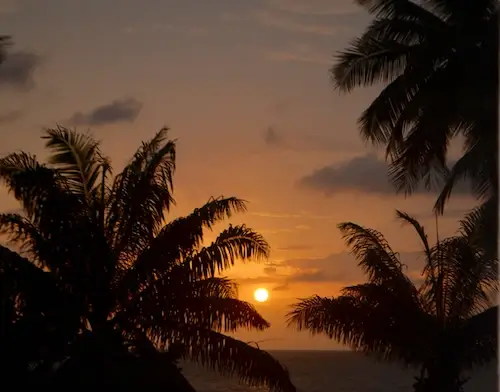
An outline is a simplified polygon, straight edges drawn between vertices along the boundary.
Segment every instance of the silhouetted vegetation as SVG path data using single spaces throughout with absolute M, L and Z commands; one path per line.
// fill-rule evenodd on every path
M 302 300 L 294 305 L 288 316 L 289 325 L 316 334 L 323 334 L 356 350 L 383 360 L 396 361 L 420 368 L 422 373 L 415 382 L 415 391 L 438 392 L 459 392 L 466 380 L 463 376 L 463 372 L 496 359 L 498 343 L 497 334 L 498 309 L 495 302 L 498 289 L 498 260 L 487 249 L 483 248 L 474 214 L 469 215 L 461 224 L 461 232 L 456 236 L 442 240 L 431 246 L 424 228 L 412 217 L 398 211 L 397 215 L 402 221 L 412 225 L 420 239 L 425 263 L 422 273 L 422 284 L 416 285 L 405 272 L 407 267 L 401 262 L 398 253 L 393 250 L 380 232 L 351 223 L 343 223 L 339 225 L 346 243 L 369 280 L 365 283 L 345 287 L 339 297 L 325 298 L 315 296 Z
M 384 146 L 390 162 L 390 176 L 398 189 L 410 194 L 420 182 L 428 186 L 444 178 L 445 184 L 434 208 L 442 212 L 455 184 L 466 179 L 472 183 L 475 194 L 481 202 L 493 198 L 496 206 L 498 191 L 498 34 L 498 0 L 461 1 L 441 0 L 410 1 L 378 0 L 356 0 L 375 17 L 363 34 L 339 55 L 337 64 L 332 68 L 333 79 L 340 89 L 348 92 L 359 86 L 369 86 L 380 83 L 385 85 L 378 96 L 359 118 L 361 135 L 375 145 Z M 449 141 L 457 135 L 462 136 L 464 153 L 449 172 L 446 165 Z M 493 217 L 496 232 L 497 213 Z
M 142 144 L 122 172 L 113 177 L 110 162 L 101 152 L 99 143 L 90 136 L 59 127 L 47 130 L 44 137 L 49 154 L 47 164 L 40 163 L 35 156 L 23 152 L 10 154 L 0 160 L 0 178 L 22 206 L 22 214 L 0 214 L 0 228 L 20 254 L 1 248 L 0 278 L 2 285 L 1 354 L 6 365 L 3 369 L 5 380 L 30 383 L 50 382 L 60 386 L 99 385 L 162 387 L 168 390 L 191 390 L 176 365 L 177 358 L 186 358 L 198 362 L 223 374 L 236 375 L 250 385 L 266 385 L 277 391 L 295 391 L 287 372 L 273 357 L 263 351 L 222 334 L 239 328 L 266 329 L 269 325 L 250 304 L 237 299 L 237 287 L 231 280 L 217 276 L 238 260 L 260 260 L 268 257 L 269 246 L 262 236 L 244 225 L 228 226 L 210 245 L 203 242 L 203 232 L 237 212 L 245 211 L 245 201 L 235 198 L 213 198 L 187 216 L 167 222 L 167 214 L 173 205 L 173 178 L 175 167 L 175 142 L 167 138 L 167 129 L 163 129 L 149 141 Z

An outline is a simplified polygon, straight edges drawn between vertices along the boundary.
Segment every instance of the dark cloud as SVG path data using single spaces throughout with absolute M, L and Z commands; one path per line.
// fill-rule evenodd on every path
M 381 194 L 395 194 L 395 188 L 390 182 L 388 174 L 388 167 L 386 162 L 377 158 L 374 154 L 369 154 L 364 156 L 356 157 L 350 160 L 337 165 L 326 166 L 315 171 L 299 180 L 299 186 L 322 192 L 328 195 L 345 190 L 354 191 L 367 192 Z M 454 191 L 455 194 L 470 194 L 470 187 L 465 183 L 459 183 Z M 429 193 L 422 186 L 416 193 Z
M 70 117 L 69 122 L 75 125 L 92 125 L 96 126 L 124 122 L 133 122 L 138 116 L 144 104 L 133 98 L 127 98 L 125 99 L 119 99 L 107 104 L 99 106 L 87 113 L 77 112 Z
M 15 122 L 21 118 L 22 118 L 23 114 L 24 113 L 20 110 L 14 110 L 1 114 L 0 115 L 0 124 L 10 124 Z
M 26 91 L 32 89 L 35 85 L 34 78 L 34 74 L 40 63 L 40 58 L 36 54 L 22 51 L 15 52 L 7 53 L 6 61 L 0 65 L 0 84 L 6 85 L 21 90 Z

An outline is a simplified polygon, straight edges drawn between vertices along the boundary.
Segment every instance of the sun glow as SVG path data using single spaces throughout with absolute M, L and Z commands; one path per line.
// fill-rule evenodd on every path
M 255 290 L 254 295 L 255 300 L 259 302 L 263 302 L 267 301 L 269 297 L 269 293 L 267 289 L 263 288 L 259 288 Z

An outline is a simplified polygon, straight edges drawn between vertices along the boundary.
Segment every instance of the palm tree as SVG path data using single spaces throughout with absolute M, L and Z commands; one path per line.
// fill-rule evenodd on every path
M 238 260 L 260 260 L 268 257 L 269 246 L 262 236 L 244 225 L 229 226 L 210 244 L 203 244 L 204 231 L 236 213 L 246 211 L 245 202 L 237 198 L 213 198 L 187 216 L 167 221 L 167 214 L 174 202 L 172 181 L 175 168 L 175 142 L 167 138 L 167 129 L 162 129 L 149 142 L 143 143 L 120 174 L 111 179 L 112 170 L 109 160 L 102 155 L 99 142 L 88 135 L 59 127 L 46 131 L 44 138 L 50 153 L 47 164 L 38 163 L 36 157 L 23 152 L 10 154 L 0 160 L 0 177 L 23 207 L 23 214 L 0 214 L 0 227 L 25 257 L 16 256 L 15 262 L 7 263 L 2 260 L 2 278 L 15 283 L 8 299 L 25 298 L 26 308 L 40 317 L 55 331 L 65 330 L 67 344 L 53 351 L 56 358 L 37 358 L 36 365 L 59 366 L 58 380 L 74 380 L 78 375 L 88 381 L 109 375 L 108 382 L 115 383 L 134 367 L 157 369 L 156 377 L 164 377 L 165 366 L 157 364 L 173 363 L 173 355 L 193 360 L 225 374 L 236 375 L 251 385 L 265 385 L 276 391 L 295 391 L 286 369 L 267 353 L 223 334 L 241 328 L 264 329 L 269 326 L 251 304 L 238 300 L 237 288 L 232 281 L 219 275 Z M 44 311 L 48 298 L 43 291 L 27 292 L 16 282 L 34 280 L 37 273 L 52 280 L 61 302 L 72 310 L 61 320 Z M 17 318 L 22 320 L 27 311 L 17 309 Z M 135 381 L 143 383 L 145 374 L 141 373 Z M 20 270 L 32 271 L 27 275 L 16 273 Z
M 497 306 L 493 306 L 498 288 L 498 260 L 489 258 L 480 244 L 468 229 L 471 221 L 463 221 L 460 235 L 440 241 L 431 247 L 424 229 L 413 217 L 398 211 L 397 215 L 404 222 L 412 225 L 420 238 L 425 262 L 422 275 L 424 281 L 417 287 L 406 274 L 398 253 L 394 252 L 380 232 L 351 223 L 343 223 L 339 226 L 347 245 L 352 248 L 352 253 L 369 279 L 366 283 L 345 287 L 340 296 L 331 298 L 311 297 L 296 303 L 288 316 L 288 324 L 300 330 L 307 330 L 314 334 L 323 334 L 356 350 L 383 360 L 396 361 L 422 369 L 415 385 L 415 391 L 438 392 L 459 392 L 464 382 L 463 371 L 494 360 L 497 354 Z
M 409 194 L 423 181 L 428 188 L 445 177 L 444 187 L 435 207 L 437 211 L 442 212 L 455 184 L 465 178 L 471 181 L 473 190 L 479 199 L 485 200 L 498 195 L 498 56 L 498 0 L 457 1 L 445 0 L 356 0 L 374 16 L 374 20 L 360 37 L 338 56 L 338 60 L 331 70 L 336 86 L 347 93 L 359 86 L 371 86 L 380 82 L 386 85 L 358 120 L 362 137 L 378 146 L 385 146 L 387 156 L 390 160 L 390 175 L 397 188 Z M 457 135 L 463 136 L 463 155 L 450 171 L 445 164 L 449 142 Z

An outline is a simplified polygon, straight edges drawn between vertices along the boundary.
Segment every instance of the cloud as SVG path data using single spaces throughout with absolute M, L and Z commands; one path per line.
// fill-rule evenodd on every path
M 154 33 L 160 33 L 158 32 L 167 33 L 178 34 L 186 36 L 195 37 L 206 35 L 207 29 L 203 27 L 194 25 L 190 26 L 181 24 L 159 23 L 160 24 L 131 25 L 123 27 L 121 30 L 124 33 L 130 35 Z
M 306 22 L 295 16 L 288 16 L 280 12 L 274 12 L 267 9 L 254 12 L 253 16 L 257 22 L 267 27 L 279 29 L 291 32 L 315 35 L 324 36 L 331 36 L 348 31 L 350 31 L 350 27 L 330 24 L 322 24 L 310 22 Z
M 252 212 L 249 214 L 256 216 L 268 218 L 284 218 L 288 219 L 291 218 L 296 219 L 301 218 L 304 216 L 301 214 L 288 214 L 284 213 L 284 214 L 279 213 L 267 212 Z
M 268 6 L 271 8 L 295 14 L 319 16 L 332 15 L 344 15 L 359 12 L 360 7 L 355 5 L 352 0 L 334 0 L 336 1 L 328 0 L 267 0 Z
M 310 133 L 315 130 L 310 130 L 306 133 L 287 133 L 280 131 L 278 127 L 274 125 L 269 125 L 262 135 L 262 137 L 264 142 L 268 147 L 273 148 L 296 152 L 330 152 L 339 151 L 343 152 L 350 151 L 358 151 L 358 146 L 357 141 L 338 140 L 322 135 L 319 133 Z
M 92 125 L 96 126 L 116 123 L 129 122 L 133 122 L 138 116 L 144 104 L 133 98 L 128 98 L 126 99 L 119 99 L 107 104 L 99 106 L 87 113 L 77 112 L 72 115 L 68 121 L 75 125 Z
M 275 286 L 273 289 L 272 287 L 272 291 L 284 291 L 289 290 L 289 285 L 287 282 L 281 285 Z
M 331 220 L 337 217 L 330 215 L 316 215 L 311 213 L 307 211 L 298 211 L 300 212 L 295 214 L 279 213 L 262 211 L 260 212 L 250 212 L 250 215 L 262 218 L 281 219 L 299 219 L 304 220 L 308 219 L 313 220 Z M 297 230 L 309 230 L 310 228 L 309 226 L 300 224 L 293 227 Z M 280 229 L 280 231 L 294 231 L 289 228 L 287 229 Z
M 291 245 L 289 246 L 276 248 L 276 250 L 283 251 L 293 251 L 306 250 L 310 250 L 314 248 L 310 245 Z
M 291 259 L 283 261 L 279 263 L 275 263 L 273 272 L 256 277 L 237 280 L 241 284 L 250 284 L 255 285 L 266 284 L 270 286 L 274 285 L 272 291 L 283 291 L 293 289 L 294 284 L 301 283 L 326 283 L 344 286 L 366 282 L 367 278 L 350 252 L 334 253 L 322 258 L 309 258 Z M 404 266 L 404 273 L 417 285 L 421 284 L 422 280 L 421 272 L 425 262 L 425 258 L 422 252 L 416 251 L 398 252 L 400 259 Z
M 263 270 L 264 273 L 268 275 L 273 275 L 275 274 L 277 270 L 276 267 L 265 267 Z
M 337 192 L 348 191 L 353 191 L 366 192 L 378 194 L 395 194 L 395 188 L 390 182 L 388 174 L 388 167 L 386 162 L 377 158 L 373 153 L 368 155 L 356 157 L 350 160 L 337 165 L 332 165 L 323 167 L 302 178 L 298 182 L 299 186 L 321 192 L 327 195 L 331 195 Z M 456 187 L 455 193 L 462 194 L 470 194 L 470 187 L 465 184 L 461 184 Z M 415 192 L 417 193 L 430 193 L 422 187 Z
M 27 91 L 36 86 L 33 77 L 36 70 L 40 64 L 40 58 L 36 54 L 23 51 L 19 51 L 15 52 L 7 53 L 6 61 L 0 65 L 0 83 L 20 90 Z
M 23 114 L 22 110 L 14 110 L 1 114 L 0 115 L 0 124 L 8 124 L 13 123 L 17 121 L 21 118 L 22 118 Z
M 266 52 L 266 57 L 271 60 L 275 61 L 286 62 L 291 62 L 306 63 L 322 65 L 331 65 L 332 61 L 330 56 L 326 56 L 310 53 L 299 53 L 291 51 L 274 51 L 270 52 Z

